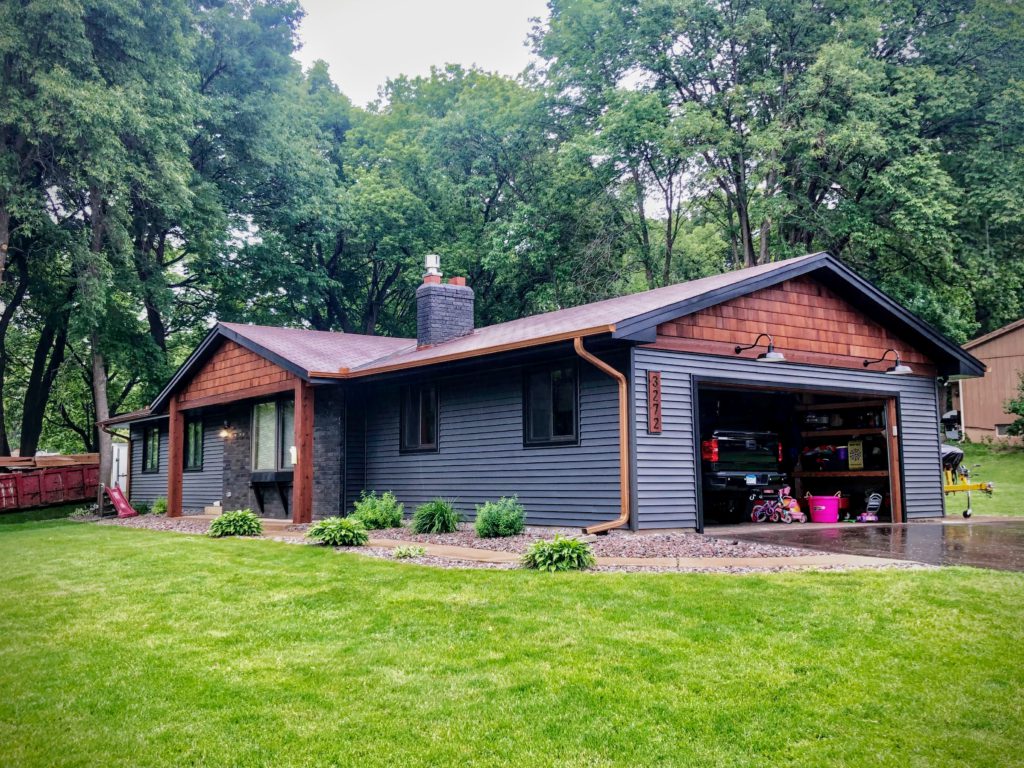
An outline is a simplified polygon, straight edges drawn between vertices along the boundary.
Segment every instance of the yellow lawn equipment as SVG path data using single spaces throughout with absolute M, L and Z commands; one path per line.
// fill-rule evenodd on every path
M 965 518 L 970 518 L 972 514 L 971 494 L 975 491 L 981 492 L 991 495 L 995 489 L 992 482 L 971 482 L 970 469 L 963 464 L 964 456 L 962 449 L 954 446 L 943 444 L 941 448 L 941 454 L 944 478 L 944 494 L 966 493 L 967 507 L 962 513 Z

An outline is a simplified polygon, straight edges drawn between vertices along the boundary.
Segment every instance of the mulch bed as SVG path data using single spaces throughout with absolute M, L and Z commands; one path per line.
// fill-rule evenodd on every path
M 494 551 L 524 553 L 532 542 L 553 537 L 556 533 L 583 538 L 590 541 L 595 555 L 611 557 L 792 557 L 813 554 L 806 549 L 681 532 L 650 534 L 641 534 L 622 531 L 612 531 L 603 536 L 584 537 L 578 529 L 563 529 L 527 527 L 523 534 L 505 538 L 483 539 L 477 537 L 471 525 L 463 523 L 459 525 L 459 530 L 450 534 L 415 534 L 409 527 L 395 528 L 370 532 L 371 537 L 402 540 L 413 542 L 461 546 Z
M 206 534 L 210 525 L 208 520 L 191 519 L 188 515 L 176 518 L 168 518 L 162 515 L 147 514 L 126 518 L 109 517 L 98 520 L 96 524 L 105 525 L 112 525 L 135 528 L 195 534 Z

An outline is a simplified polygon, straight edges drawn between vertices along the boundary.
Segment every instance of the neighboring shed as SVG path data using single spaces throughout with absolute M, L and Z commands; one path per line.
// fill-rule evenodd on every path
M 989 440 L 1008 441 L 1013 439 L 1007 433 L 1007 428 L 1017 417 L 1006 412 L 1006 403 L 1017 395 L 1024 367 L 1024 319 L 1020 319 L 963 345 L 965 349 L 987 366 L 985 377 L 959 381 L 959 408 L 963 427 L 967 438 L 974 441 Z

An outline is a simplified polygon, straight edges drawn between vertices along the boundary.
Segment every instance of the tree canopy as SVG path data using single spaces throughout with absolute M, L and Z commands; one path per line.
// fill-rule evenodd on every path
M 294 57 L 302 7 L 292 0 L 15 0 L 0 5 L 0 453 L 104 448 L 95 420 L 146 404 L 216 319 L 386 335 L 414 335 L 414 295 L 425 252 L 442 253 L 446 272 L 465 274 L 476 291 L 479 325 L 809 252 L 829 250 L 958 342 L 1024 315 L 1024 26 L 1021 5 L 1000 0 L 845 0 L 552 0 L 530 36 L 539 63 L 516 79 L 447 63 L 423 77 L 395 77 L 367 109 L 352 104 L 321 61 L 304 72 Z

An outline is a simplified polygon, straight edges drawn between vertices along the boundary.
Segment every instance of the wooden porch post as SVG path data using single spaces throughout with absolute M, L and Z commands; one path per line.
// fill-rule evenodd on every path
M 296 450 L 296 462 L 293 474 L 292 509 L 293 513 L 293 522 L 297 524 L 312 522 L 313 470 L 313 443 L 314 403 L 313 386 L 301 380 L 297 380 L 295 384 L 294 436 Z
M 900 442 L 898 434 L 898 423 L 897 400 L 889 397 L 886 401 L 885 421 L 886 425 L 886 436 L 889 460 L 890 502 L 892 523 L 905 523 L 902 494 L 902 458 L 900 454 Z
M 169 407 L 169 416 L 167 490 L 167 517 L 178 517 L 182 515 L 183 446 L 184 434 L 184 413 L 180 410 L 177 395 L 173 395 L 170 400 Z

